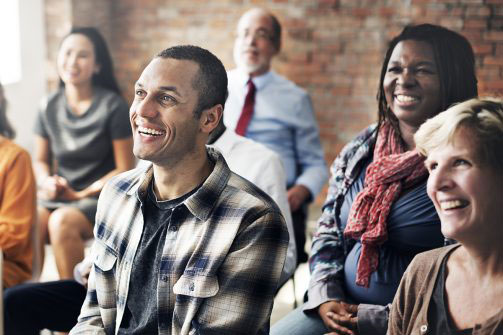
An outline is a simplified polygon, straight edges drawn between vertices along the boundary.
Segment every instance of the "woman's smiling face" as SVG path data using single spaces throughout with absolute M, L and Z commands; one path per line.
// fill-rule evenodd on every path
M 435 206 L 441 220 L 442 232 L 445 236 L 461 241 L 465 241 L 477 235 L 482 236 L 491 236 L 486 234 L 493 234 L 503 217 L 503 175 L 486 164 L 481 164 L 477 156 L 478 149 L 477 142 L 471 130 L 463 126 L 457 132 L 452 143 L 434 149 L 429 153 L 425 164 L 430 173 L 427 185 L 427 191 Z
M 386 101 L 389 107 L 397 119 L 401 127 L 405 125 L 414 128 L 418 128 L 424 121 L 440 112 L 441 105 L 440 88 L 440 80 L 434 55 L 433 49 L 430 44 L 422 41 L 410 40 L 405 40 L 398 43 L 395 47 L 388 63 L 383 85 Z

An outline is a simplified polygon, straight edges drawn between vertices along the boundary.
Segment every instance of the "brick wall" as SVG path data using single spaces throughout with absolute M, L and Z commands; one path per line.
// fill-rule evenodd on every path
M 387 42 L 402 29 L 405 24 L 425 22 L 439 24 L 462 33 L 471 41 L 476 54 L 480 93 L 486 94 L 503 94 L 503 0 L 280 0 L 190 0 L 180 1 L 158 0 L 46 0 L 47 36 L 49 47 L 48 64 L 54 64 L 56 49 L 63 31 L 68 31 L 68 23 L 96 25 L 104 32 L 113 54 L 118 79 L 127 99 L 131 100 L 135 81 L 151 57 L 160 50 L 176 44 L 194 44 L 207 48 L 216 54 L 229 69 L 233 67 L 232 50 L 235 26 L 241 14 L 251 6 L 261 6 L 269 9 L 277 15 L 284 28 L 282 51 L 273 64 L 274 69 L 308 90 L 311 95 L 319 124 L 327 162 L 329 165 L 343 145 L 361 129 L 376 119 L 376 96 L 379 73 Z M 55 76 L 50 76 L 50 87 L 54 87 Z M 322 202 L 323 194 L 317 201 Z

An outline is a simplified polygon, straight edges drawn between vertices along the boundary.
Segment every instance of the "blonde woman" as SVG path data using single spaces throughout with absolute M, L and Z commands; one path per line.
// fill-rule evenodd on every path
M 416 147 L 426 158 L 426 166 L 430 174 L 427 184 L 427 191 L 440 217 L 442 233 L 449 238 L 457 240 L 459 244 L 433 250 L 416 256 L 405 273 L 393 303 L 389 326 L 389 335 L 408 334 L 503 334 L 503 150 L 503 101 L 490 99 L 470 99 L 449 109 L 424 123 L 415 134 Z

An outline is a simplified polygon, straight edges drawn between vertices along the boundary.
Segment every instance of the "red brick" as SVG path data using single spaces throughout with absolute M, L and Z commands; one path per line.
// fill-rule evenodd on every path
M 479 80 L 483 82 L 501 78 L 500 77 L 502 67 L 498 65 L 487 65 L 477 70 L 477 76 Z
M 503 57 L 485 57 L 484 60 L 484 65 L 502 65 L 503 67 Z
M 274 70 L 291 79 L 310 93 L 322 134 L 322 140 L 328 165 L 333 160 L 344 144 L 353 138 L 355 134 L 376 119 L 377 104 L 375 99 L 382 60 L 389 40 L 398 34 L 405 24 L 427 22 L 444 25 L 462 33 L 472 44 L 476 54 L 477 74 L 482 92 L 502 91 L 503 69 L 500 59 L 503 59 L 503 0 L 411 0 L 408 6 L 402 1 L 352 0 L 318 0 L 314 1 L 296 0 L 221 0 L 217 1 L 199 0 L 174 1 L 166 0 L 123 0 L 119 1 L 87 0 L 45 0 L 48 86 L 51 90 L 57 88 L 56 55 L 60 40 L 75 22 L 94 23 L 106 34 L 117 71 L 117 76 L 126 99 L 131 100 L 133 96 L 133 84 L 148 61 L 161 48 L 180 43 L 198 44 L 213 51 L 229 69 L 234 67 L 232 52 L 235 27 L 240 15 L 248 8 L 255 5 L 267 7 L 277 14 L 283 27 L 283 46 L 280 54 L 273 63 Z
M 352 9 L 351 14 L 352 15 L 356 17 L 366 17 L 371 14 L 371 10 L 368 8 L 363 8 L 359 7 L 361 8 L 356 8 Z
M 491 14 L 491 10 L 490 7 L 486 6 L 468 6 L 466 9 L 466 17 L 470 18 L 471 17 L 481 16 L 484 17 L 488 16 Z
M 394 15 L 395 15 L 396 11 L 397 10 L 393 7 L 380 7 L 378 11 L 379 15 L 385 17 L 390 17 Z
M 484 39 L 490 41 L 496 41 L 503 42 L 503 31 L 489 31 L 484 34 Z
M 472 44 L 472 48 L 473 48 L 475 54 L 479 55 L 483 55 L 490 54 L 493 52 L 493 45 L 488 43 L 483 43 L 485 44 Z
M 440 19 L 440 25 L 444 26 L 451 29 L 458 30 L 462 28 L 463 26 L 463 19 L 458 17 L 445 17 Z
M 489 20 L 489 25 L 492 30 L 501 31 L 503 31 L 503 17 L 494 17 Z
M 488 25 L 488 21 L 483 19 L 467 19 L 464 21 L 463 28 L 466 29 L 486 29 Z
M 345 96 L 351 94 L 351 88 L 349 87 L 336 87 L 331 90 L 332 94 L 336 96 L 339 95 Z
M 503 91 L 503 80 L 498 80 L 496 81 L 486 81 L 481 84 L 481 87 L 483 90 L 496 91 L 496 90 Z

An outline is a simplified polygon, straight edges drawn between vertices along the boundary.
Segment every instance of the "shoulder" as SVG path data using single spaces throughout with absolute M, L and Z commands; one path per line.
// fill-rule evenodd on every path
M 50 94 L 41 100 L 40 105 L 39 105 L 41 113 L 46 113 L 54 109 L 55 109 L 58 104 L 61 104 L 64 99 L 64 90 L 61 88 L 56 91 Z
M 362 143 L 370 141 L 374 142 L 377 136 L 377 123 L 374 123 L 364 129 L 358 133 L 356 137 L 350 142 L 348 143 Z
M 123 97 L 116 93 L 112 91 L 102 87 L 97 87 L 95 92 L 98 102 L 106 105 L 113 108 L 118 106 L 123 107 L 127 107 L 127 103 Z
M 18 145 L 12 141 L 4 138 L 5 139 L 0 140 L 0 150 L 2 153 L 0 160 L 1 164 L 9 169 L 13 167 L 20 168 L 23 166 L 31 168 L 31 159 L 29 153 L 23 148 Z
M 245 159 L 250 161 L 254 160 L 252 164 L 256 164 L 260 162 L 265 162 L 271 161 L 274 163 L 278 161 L 281 162 L 279 155 L 264 145 L 260 143 L 245 137 L 236 134 L 234 142 L 235 142 L 234 151 L 238 152 L 249 158 Z
M 219 205 L 236 212 L 245 214 L 252 220 L 257 219 L 261 216 L 270 215 L 277 218 L 278 222 L 280 220 L 281 214 L 280 210 L 271 197 L 254 184 L 246 179 L 232 172 L 231 173 L 228 182 L 221 195 L 222 197 Z
M 270 83 L 276 90 L 280 90 L 296 96 L 300 98 L 305 99 L 309 98 L 307 91 L 300 87 L 292 81 L 273 71 L 270 72 L 271 79 Z
M 375 142 L 377 135 L 377 124 L 372 124 L 360 132 L 358 135 L 345 145 L 339 154 L 334 163 L 335 165 L 339 165 L 342 162 L 346 162 L 350 160 L 356 153 L 361 146 L 366 146 L 369 150 L 371 145 Z
M 30 158 L 29 157 L 29 155 L 27 151 L 23 148 L 11 140 L 9 139 L 3 138 L 0 142 L 0 146 L 2 153 L 2 155 L 7 155 L 13 157 L 17 157 L 21 156 Z
M 142 165 L 130 170 L 126 171 L 118 174 L 112 177 L 106 184 L 102 192 L 103 193 L 113 192 L 116 193 L 125 193 L 132 189 L 135 186 L 139 185 L 145 176 L 147 172 L 151 165 Z
M 440 266 L 445 257 L 447 257 L 450 252 L 460 246 L 457 244 L 434 249 L 433 249 L 416 255 L 410 264 L 407 270 L 407 278 L 409 282 L 415 282 L 421 284 L 425 280 L 429 280 L 429 278 L 440 269 Z

